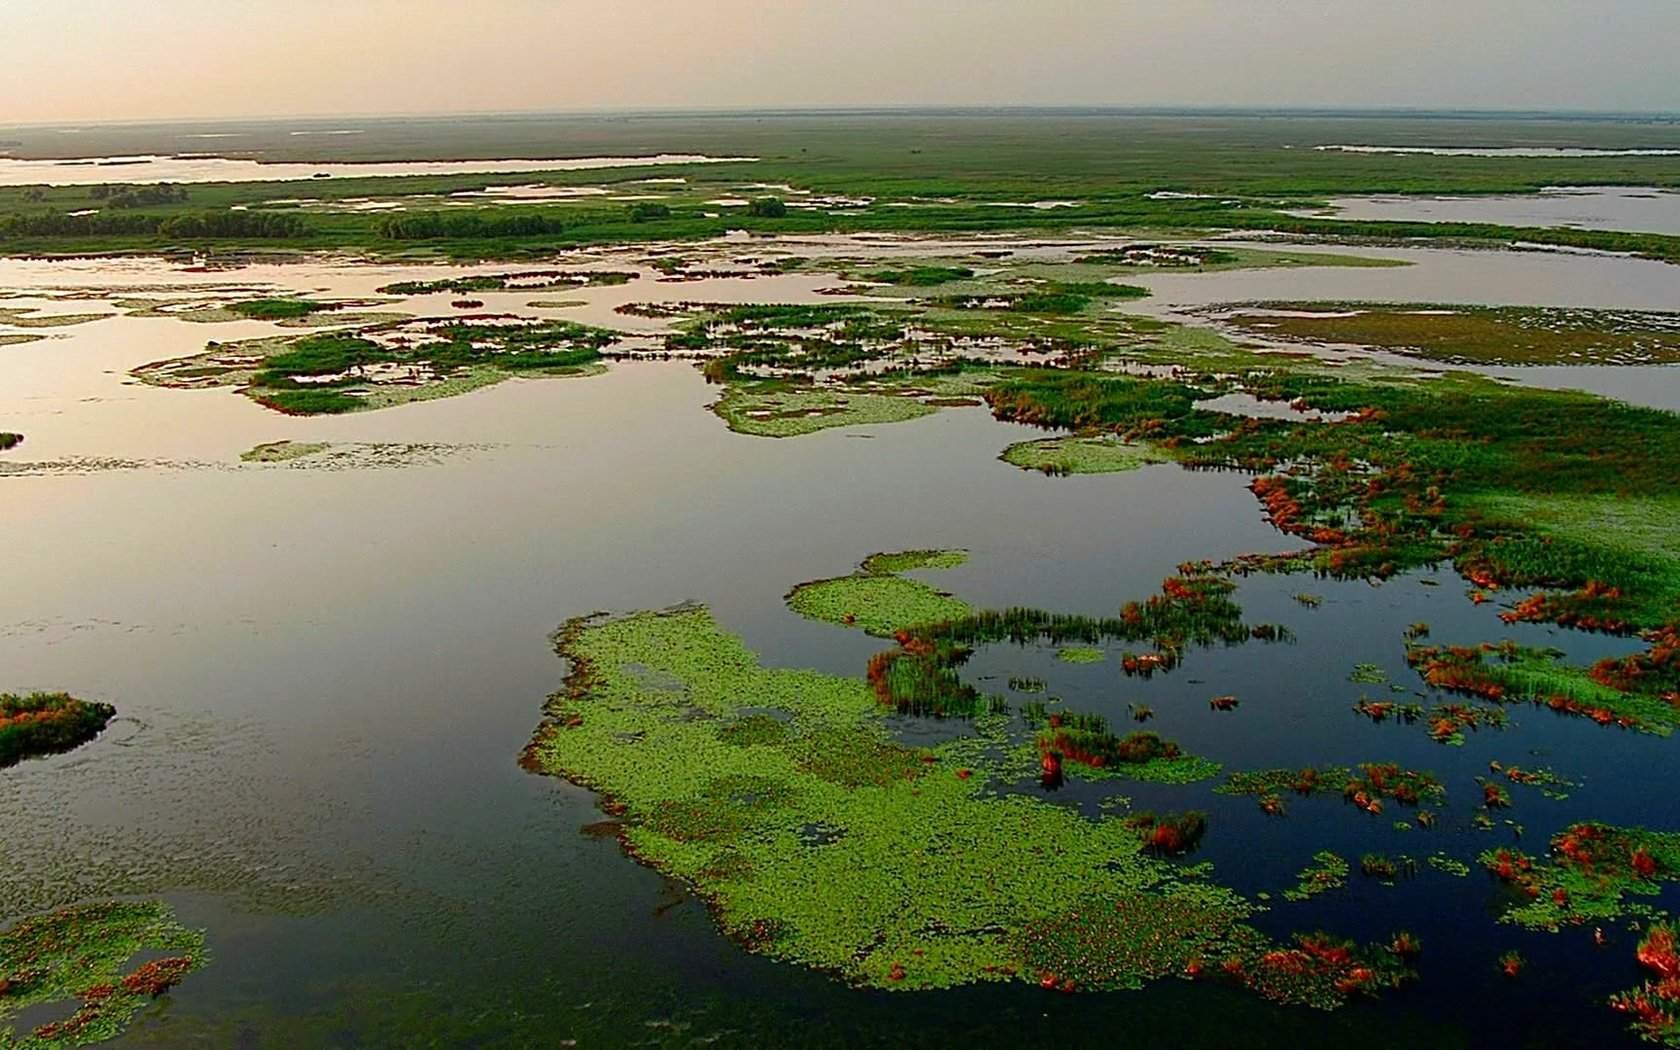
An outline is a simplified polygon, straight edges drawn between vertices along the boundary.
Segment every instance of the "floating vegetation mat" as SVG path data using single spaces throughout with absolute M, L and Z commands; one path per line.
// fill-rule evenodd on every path
M 1128 443 L 1111 436 L 1092 435 L 1086 436 L 1049 438 L 1012 444 L 999 457 L 1011 465 L 1052 475 L 1120 473 L 1137 469 L 1145 465 L 1170 461 L 1169 457 L 1146 446 Z
M 104 730 L 116 713 L 114 707 L 108 704 L 83 701 L 64 694 L 35 693 L 24 696 L 0 693 L 0 768 L 16 764 L 24 759 L 69 751 L 93 739 Z
M 152 902 L 110 902 L 85 905 L 19 921 L 0 933 L 0 1047 L 33 1050 L 91 1045 L 118 1037 L 136 1014 L 207 962 L 204 934 L 182 927 L 164 904 Z M 19 1031 L 10 1023 L 29 1008 L 63 1003 L 62 1016 Z M 142 953 L 154 958 L 135 963 Z
M 918 569 L 952 568 L 966 561 L 966 551 L 922 550 L 869 555 L 855 573 L 847 576 L 798 584 L 785 598 L 789 608 L 807 618 L 861 628 L 869 634 L 886 637 L 915 626 L 945 621 L 968 615 L 972 610 L 968 603 L 917 580 L 905 578 L 897 574 Z
M 203 354 L 145 365 L 132 371 L 137 378 L 154 385 L 181 388 L 242 386 L 244 393 L 265 406 L 292 415 L 334 414 L 379 408 L 465 393 L 516 375 L 583 376 L 601 372 L 601 350 L 619 341 L 615 333 L 566 321 L 545 321 L 495 315 L 391 321 L 322 334 L 272 337 L 227 344 L 212 343 Z
M 1025 980 L 1063 989 L 1132 988 L 1168 976 L 1231 980 L 1277 1001 L 1326 1007 L 1400 981 L 1407 967 L 1386 945 L 1364 948 L 1312 934 L 1281 947 L 1244 923 L 1253 907 L 1240 896 L 1172 863 L 1151 846 L 1159 820 L 1093 819 L 1034 798 L 987 789 L 998 768 L 980 733 L 925 750 L 894 742 L 868 683 L 809 671 L 766 668 L 701 607 L 568 622 L 557 643 L 572 669 L 525 756 L 526 766 L 593 788 L 622 823 L 621 840 L 637 859 L 687 883 L 710 903 L 720 926 L 749 950 L 833 973 L 850 982 L 882 988 L 937 988 L 987 980 Z
M 1680 881 L 1680 834 L 1582 821 L 1567 827 L 1552 838 L 1550 863 L 1539 861 L 1515 847 L 1485 851 L 1479 858 L 1482 865 L 1511 891 L 1502 920 L 1530 928 L 1556 930 L 1564 926 L 1611 921 L 1628 913 L 1650 917 L 1655 909 L 1630 902 L 1628 896 L 1656 896 L 1666 882 Z
M 1574 364 L 1620 365 L 1680 362 L 1680 313 L 1596 310 L 1543 307 L 1471 307 L 1433 304 L 1387 305 L 1360 303 L 1282 303 L 1246 304 L 1225 308 L 1224 321 L 1245 334 L 1312 344 L 1350 344 L 1413 354 L 1450 363 L 1489 365 L 1543 365 Z

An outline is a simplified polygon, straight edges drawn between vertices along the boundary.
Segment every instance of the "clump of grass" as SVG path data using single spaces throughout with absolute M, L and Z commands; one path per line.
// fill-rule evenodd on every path
M 83 701 L 62 693 L 33 693 L 28 695 L 0 694 L 0 769 L 25 759 L 69 751 L 97 737 L 115 715 L 115 708 L 109 704 Z
M 241 316 L 257 320 L 285 320 L 305 317 L 320 311 L 334 309 L 334 305 L 306 300 L 272 298 L 230 303 L 228 309 Z
M 931 286 L 974 277 L 974 271 L 968 267 L 929 265 L 921 265 L 902 269 L 883 269 L 870 272 L 864 275 L 868 280 L 890 284 L 910 286 Z
M 16 447 L 23 442 L 25 436 L 19 433 L 0 431 L 0 451 L 6 451 Z

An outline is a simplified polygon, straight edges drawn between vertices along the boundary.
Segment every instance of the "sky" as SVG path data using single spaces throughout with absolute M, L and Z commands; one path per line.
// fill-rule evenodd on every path
M 897 105 L 1024 105 L 1398 107 L 1680 111 L 1675 45 L 1680 42 L 1680 2 L 1671 0 L 760 0 L 0 0 L 0 123 L 403 113 L 669 108 L 783 108 Z

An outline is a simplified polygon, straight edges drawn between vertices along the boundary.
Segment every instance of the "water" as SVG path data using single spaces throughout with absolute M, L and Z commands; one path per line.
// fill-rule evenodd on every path
M 1611 186 L 1556 188 L 1538 194 L 1487 196 L 1438 196 L 1396 195 L 1333 198 L 1327 211 L 1297 211 L 1290 214 L 1359 220 L 1485 223 L 1523 227 L 1564 227 L 1582 229 L 1680 234 L 1680 193 L 1651 188 Z
M 748 955 L 717 934 L 702 904 L 584 829 L 602 818 L 589 793 L 514 765 L 563 669 L 547 636 L 569 616 L 703 601 L 769 663 L 857 675 L 879 642 L 789 614 L 781 598 L 796 581 L 845 572 L 870 551 L 956 545 L 973 558 L 939 582 L 982 607 L 1024 604 L 1096 614 L 1152 592 L 1179 561 L 1295 546 L 1264 523 L 1243 476 L 1152 466 L 1123 476 L 1047 478 L 996 461 L 1005 445 L 1040 433 L 961 408 L 907 423 L 769 441 L 732 434 L 704 408 L 717 393 L 686 363 L 621 363 L 595 379 L 511 381 L 461 397 L 340 418 L 281 418 L 226 390 L 171 391 L 132 384 L 129 367 L 275 327 L 119 317 L 61 330 L 59 338 L 0 350 L 0 420 L 29 439 L 7 458 L 122 457 L 165 465 L 0 480 L 8 556 L 0 576 L 0 660 L 7 689 L 53 688 L 117 703 L 123 719 L 88 748 L 0 773 L 5 900 L 44 906 L 126 884 L 165 894 L 187 922 L 207 928 L 214 960 L 120 1041 L 133 1046 L 766 1044 L 1112 1042 L 1198 1046 L 1289 1046 L 1354 1038 L 1371 1045 L 1575 1045 L 1624 1039 L 1602 996 L 1634 982 L 1627 934 L 1598 957 L 1579 930 L 1550 938 L 1492 924 L 1490 885 L 1430 871 L 1390 889 L 1354 876 L 1346 893 L 1260 917 L 1275 934 L 1320 925 L 1371 939 L 1408 925 L 1426 940 L 1422 984 L 1330 1015 L 1275 1009 L 1233 990 L 1170 981 L 1141 994 L 1054 996 L 1021 984 L 906 996 L 848 989 L 823 976 Z M 1442 749 L 1416 728 L 1372 724 L 1347 710 L 1362 689 L 1344 680 L 1355 659 L 1379 663 L 1404 684 L 1400 629 L 1425 618 L 1444 642 L 1513 636 L 1589 659 L 1630 644 L 1536 627 L 1507 628 L 1443 574 L 1384 585 L 1251 577 L 1240 588 L 1249 619 L 1292 625 L 1296 644 L 1193 652 L 1182 670 L 1148 683 L 1121 680 L 1113 662 L 1082 668 L 1000 646 L 981 651 L 968 674 L 1042 674 L 1061 695 L 1121 720 L 1127 700 L 1150 702 L 1162 731 L 1227 766 L 1397 760 L 1441 771 L 1457 808 L 1441 829 L 1402 836 L 1332 800 L 1299 801 L 1283 822 L 1201 787 L 1124 786 L 1139 807 L 1208 808 L 1213 826 L 1199 857 L 1244 893 L 1284 888 L 1315 850 L 1472 853 L 1510 838 L 1461 826 L 1488 759 L 1550 764 L 1583 783 L 1564 804 L 1513 791 L 1531 850 L 1563 822 L 1593 815 L 1674 827 L 1666 742 L 1520 710 L 1515 728 Z M 0 263 L 0 286 L 272 284 L 348 297 L 445 269 L 324 264 L 199 273 L 133 260 Z M 1384 278 L 1417 284 L 1475 271 L 1488 295 L 1555 267 L 1605 267 L 1594 287 L 1605 300 L 1643 295 L 1624 261 L 1437 253 L 1410 270 L 1293 271 L 1292 296 Z M 482 295 L 493 310 L 541 297 L 584 300 L 578 310 L 529 312 L 653 330 L 660 323 L 613 314 L 616 303 L 654 298 L 803 301 L 832 274 Z M 243 448 L 280 439 L 467 445 L 436 462 L 374 471 L 235 467 Z M 1169 306 L 1292 275 L 1275 273 L 1150 278 Z M 1493 973 L 1492 957 L 1511 946 L 1530 957 L 1533 977 L 1513 987 Z M 1213 714 L 1207 695 L 1241 693 L 1239 712 Z M 405 301 L 397 308 L 439 312 L 448 294 Z M 97 301 L 44 303 L 54 312 L 99 311 Z M 1317 610 L 1289 599 L 1299 589 L 1325 596 Z M 1055 801 L 1090 802 L 1089 788 L 1071 788 Z
M 425 161 L 338 163 L 271 162 L 206 154 L 146 155 L 80 158 L 69 160 L 29 160 L 0 157 L 0 186 L 238 182 L 430 175 L 455 175 L 580 170 L 683 164 L 723 163 L 754 160 L 749 157 L 712 157 L 695 154 L 662 154 L 638 156 L 462 161 Z

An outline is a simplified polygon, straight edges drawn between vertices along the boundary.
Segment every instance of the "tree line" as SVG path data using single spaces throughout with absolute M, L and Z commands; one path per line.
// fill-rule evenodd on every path
M 565 227 L 560 220 L 540 215 L 525 214 L 487 217 L 475 214 L 446 214 L 433 212 L 383 216 L 377 227 L 380 237 L 394 240 L 461 239 L 548 236 L 559 235 Z
M 287 214 L 222 211 L 167 216 L 136 214 L 109 214 L 74 215 L 55 213 L 10 214 L 0 218 L 0 237 L 8 238 L 149 235 L 175 239 L 225 238 L 284 239 L 302 236 L 308 228 L 301 217 Z

